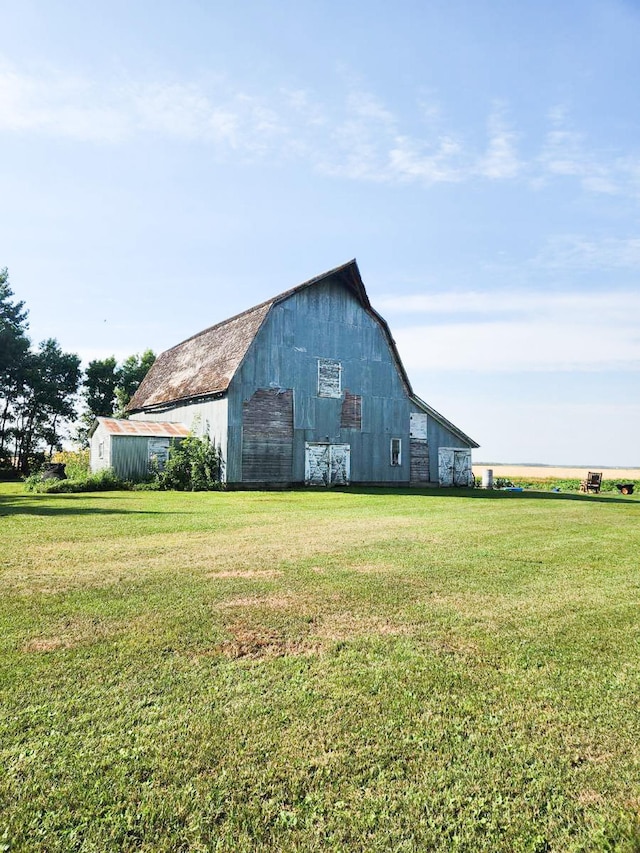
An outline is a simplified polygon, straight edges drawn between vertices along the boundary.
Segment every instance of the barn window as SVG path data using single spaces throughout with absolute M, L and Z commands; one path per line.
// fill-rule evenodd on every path
M 390 444 L 390 464 L 393 466 L 397 466 L 401 465 L 401 438 L 392 438 Z
M 149 471 L 153 472 L 164 470 L 169 456 L 169 438 L 158 438 L 154 437 L 148 439 L 148 463 Z
M 318 396 L 327 397 L 341 397 L 341 362 L 329 359 L 318 359 Z
M 100 441 L 98 445 L 98 458 L 103 460 L 104 456 L 104 441 Z

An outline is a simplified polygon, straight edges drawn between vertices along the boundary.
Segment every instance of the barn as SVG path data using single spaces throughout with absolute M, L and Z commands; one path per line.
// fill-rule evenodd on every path
M 171 423 L 197 434 L 207 433 L 223 452 L 227 485 L 248 488 L 300 485 L 468 485 L 471 481 L 471 450 L 479 445 L 414 394 L 386 321 L 371 306 L 355 259 L 201 332 L 161 354 L 129 403 L 130 424 L 155 422 L 165 431 Z

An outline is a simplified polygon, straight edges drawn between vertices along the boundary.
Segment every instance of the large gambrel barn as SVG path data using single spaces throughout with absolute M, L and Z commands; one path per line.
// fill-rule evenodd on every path
M 372 308 L 355 259 L 191 337 L 159 356 L 129 404 L 131 420 L 182 423 L 195 434 L 207 433 L 222 449 L 227 484 L 256 488 L 264 486 L 373 484 L 396 485 L 468 485 L 471 481 L 471 449 L 479 445 L 414 394 L 386 321 Z

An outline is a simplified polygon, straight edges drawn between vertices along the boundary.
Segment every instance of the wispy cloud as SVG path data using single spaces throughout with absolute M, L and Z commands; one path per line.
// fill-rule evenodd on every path
M 233 146 L 237 145 L 238 127 L 238 111 L 215 104 L 196 87 L 178 85 L 133 86 L 122 92 L 122 111 L 130 117 L 129 127 L 132 132 L 134 128 L 190 140 L 202 139 Z
M 442 110 L 417 98 L 413 111 L 400 115 L 373 93 L 360 86 L 347 87 L 342 97 L 328 101 L 305 89 L 279 89 L 260 95 L 240 90 L 227 81 L 204 82 L 165 82 L 117 81 L 109 85 L 49 69 L 40 75 L 28 74 L 6 64 L 0 67 L 0 133 L 45 134 L 85 143 L 119 144 L 145 133 L 172 140 L 208 144 L 219 157 L 304 159 L 316 171 L 363 182 L 432 184 L 471 181 L 524 181 L 535 188 L 554 180 L 576 180 L 586 192 L 640 195 L 640 158 L 627 153 L 591 152 L 586 136 L 571 126 L 565 109 L 553 109 L 548 117 L 549 127 L 541 150 L 524 156 L 525 134 L 513 123 L 506 103 L 495 103 L 486 119 L 486 127 L 460 129 L 444 119 Z
M 429 144 L 404 136 L 397 136 L 389 153 L 388 178 L 404 181 L 419 181 L 426 184 L 460 182 L 469 172 L 469 168 L 465 161 L 464 149 L 461 143 L 452 137 L 442 136 Z
M 575 271 L 605 269 L 630 269 L 637 270 L 640 266 L 640 237 L 591 239 L 578 235 L 562 235 L 551 239 L 531 262 L 531 266 L 554 270 L 570 270 Z
M 404 361 L 412 369 L 515 372 L 526 371 L 622 369 L 640 371 L 640 336 L 636 319 L 640 314 L 640 293 L 628 291 L 583 294 L 559 293 L 554 294 L 495 292 L 439 293 L 415 296 L 389 297 L 376 300 L 376 306 L 389 318 Z M 403 324 L 402 315 L 412 317 L 411 324 Z M 418 314 L 424 314 L 424 322 L 415 321 Z
M 35 132 L 93 142 L 99 141 L 118 142 L 126 136 L 129 129 L 130 117 L 117 101 L 113 104 L 110 97 L 104 97 L 88 80 L 59 74 L 53 72 L 46 77 L 35 77 L 19 73 L 10 69 L 0 70 L 0 131 Z
M 550 127 L 548 131 L 541 151 L 536 162 L 538 168 L 534 180 L 542 183 L 552 178 L 568 178 L 577 179 L 585 191 L 589 192 L 612 195 L 628 194 L 637 195 L 640 188 L 640 161 L 635 157 L 626 157 L 611 151 L 597 151 L 590 146 L 587 136 L 574 128 L 568 118 L 568 111 L 562 107 L 557 107 L 549 112 Z
M 488 126 L 488 145 L 486 154 L 480 160 L 478 167 L 479 174 L 490 179 L 505 179 L 516 178 L 523 166 L 518 157 L 516 145 L 519 134 L 509 128 L 504 118 L 504 109 L 496 109 L 489 119 Z

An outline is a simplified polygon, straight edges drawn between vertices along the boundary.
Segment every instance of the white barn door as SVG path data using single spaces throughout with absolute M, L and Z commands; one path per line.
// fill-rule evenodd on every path
M 348 485 L 350 481 L 350 444 L 305 443 L 305 484 L 325 486 L 334 485 Z
M 438 458 L 439 468 L 439 482 L 441 486 L 469 486 L 472 482 L 472 467 L 471 450 L 466 448 L 439 448 Z

